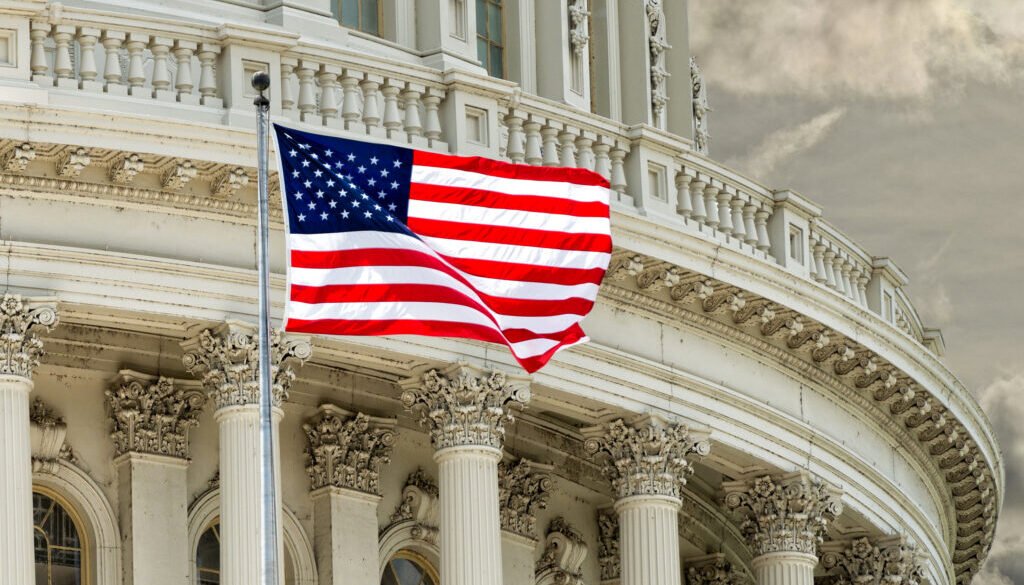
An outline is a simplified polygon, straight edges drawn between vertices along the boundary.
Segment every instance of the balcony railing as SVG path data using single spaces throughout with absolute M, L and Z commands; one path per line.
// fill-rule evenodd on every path
M 275 28 L 236 24 L 213 26 L 129 14 L 53 6 L 38 13 L 9 11 L 8 18 L 23 18 L 24 38 L 14 38 L 15 55 L 29 54 L 27 62 L 0 69 L 0 83 L 29 81 L 46 90 L 48 103 L 114 111 L 132 111 L 196 122 L 251 125 L 250 73 L 270 69 L 276 114 L 293 120 L 426 149 L 505 158 L 521 164 L 588 168 L 609 179 L 616 209 L 620 213 L 642 213 L 675 226 L 684 233 L 778 265 L 813 284 L 827 288 L 859 308 L 872 311 L 938 353 L 942 348 L 938 332 L 923 328 L 903 290 L 907 278 L 888 259 L 872 257 L 822 218 L 818 208 L 795 192 L 771 190 L 695 152 L 688 140 L 645 126 L 631 126 L 522 92 L 515 84 L 459 71 L 443 71 L 303 39 L 299 34 Z

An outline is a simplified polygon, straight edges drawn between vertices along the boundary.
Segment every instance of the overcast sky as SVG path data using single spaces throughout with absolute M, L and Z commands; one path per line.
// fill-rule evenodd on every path
M 991 557 L 975 584 L 1024 584 L 1024 343 L 1024 232 L 1024 0 L 691 0 L 692 50 L 705 72 L 711 105 L 711 155 L 775 188 L 792 188 L 825 208 L 824 215 L 874 256 L 890 256 L 912 279 L 908 290 L 926 325 L 942 328 L 948 364 L 981 401 L 997 430 L 1008 469 L 1005 503 Z

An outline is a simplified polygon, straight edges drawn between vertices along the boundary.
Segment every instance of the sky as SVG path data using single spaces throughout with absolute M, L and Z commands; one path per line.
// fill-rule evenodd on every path
M 889 256 L 911 277 L 908 291 L 926 326 L 942 328 L 946 347 L 945 362 L 978 398 L 996 430 L 1006 463 L 1006 495 L 993 549 L 976 585 L 1024 584 L 1024 342 L 1024 303 L 1018 301 L 1024 289 L 1024 0 L 690 0 L 691 51 L 704 71 L 710 104 L 711 156 L 775 189 L 791 188 L 824 207 L 824 216 L 874 256 Z

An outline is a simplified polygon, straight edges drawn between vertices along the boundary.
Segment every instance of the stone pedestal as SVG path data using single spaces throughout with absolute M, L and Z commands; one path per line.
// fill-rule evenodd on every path
M 378 585 L 380 578 L 377 508 L 380 496 L 334 487 L 325 487 L 311 493 L 314 509 L 314 551 L 318 569 L 320 585 Z

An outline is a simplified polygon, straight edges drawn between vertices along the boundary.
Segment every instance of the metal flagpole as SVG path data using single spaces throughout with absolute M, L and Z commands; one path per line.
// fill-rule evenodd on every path
M 272 412 L 270 348 L 268 247 L 269 243 L 268 163 L 269 101 L 265 94 L 270 85 L 270 76 L 265 72 L 257 72 L 252 77 L 251 84 L 259 94 L 254 101 L 257 112 L 258 202 L 258 236 L 257 240 L 259 325 L 260 448 L 261 476 L 260 535 L 262 549 L 261 560 L 261 585 L 279 585 L 277 496 L 276 491 Z

